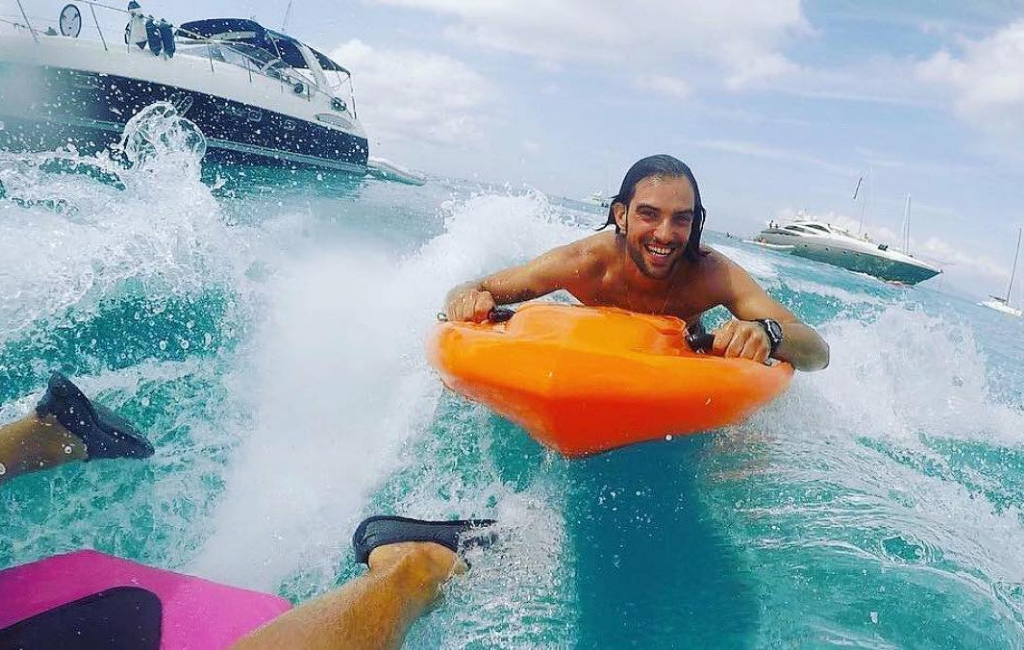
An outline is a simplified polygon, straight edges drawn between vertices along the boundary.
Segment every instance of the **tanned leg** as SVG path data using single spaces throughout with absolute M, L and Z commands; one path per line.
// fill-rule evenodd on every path
M 400 648 L 410 626 L 437 597 L 440 587 L 452 574 L 465 571 L 465 566 L 455 553 L 441 545 L 428 542 L 404 542 L 377 547 L 369 556 L 369 571 L 339 588 L 287 612 L 243 639 L 235 646 L 236 650 L 300 648 L 318 650 L 338 649 L 359 650 Z
M 0 485 L 15 477 L 29 472 L 52 468 L 68 462 L 85 459 L 87 455 L 86 448 L 81 440 L 69 432 L 52 415 L 41 419 L 34 411 L 23 418 L 0 428 Z

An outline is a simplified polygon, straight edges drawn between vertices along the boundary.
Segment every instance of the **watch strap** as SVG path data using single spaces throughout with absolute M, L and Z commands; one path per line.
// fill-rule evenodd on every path
M 772 319 L 757 319 L 756 321 L 763 327 L 770 343 L 770 351 L 769 356 L 773 356 L 783 341 L 781 325 L 776 321 Z

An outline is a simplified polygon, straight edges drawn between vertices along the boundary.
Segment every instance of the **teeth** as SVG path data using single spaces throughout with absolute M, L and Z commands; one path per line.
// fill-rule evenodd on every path
M 647 248 L 652 254 L 663 256 L 667 256 L 672 252 L 672 248 L 658 246 L 654 245 L 648 245 Z

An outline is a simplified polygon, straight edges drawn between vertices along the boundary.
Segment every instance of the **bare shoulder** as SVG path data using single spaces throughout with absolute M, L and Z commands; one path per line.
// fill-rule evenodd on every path
M 738 264 L 724 254 L 706 245 L 701 247 L 701 256 L 698 266 L 699 285 L 703 287 L 710 299 L 721 304 L 727 304 L 752 281 L 748 273 Z
M 706 245 L 701 245 L 701 255 L 696 266 L 700 275 L 705 282 L 709 282 L 727 280 L 730 275 L 738 269 L 741 270 L 730 258 L 716 250 Z
M 598 233 L 566 245 L 561 249 L 567 260 L 572 262 L 581 273 L 587 275 L 601 275 L 608 268 L 609 262 L 616 256 L 615 238 L 614 233 Z
M 708 269 L 721 271 L 727 268 L 734 263 L 729 257 L 705 244 L 700 247 L 701 253 L 701 265 Z

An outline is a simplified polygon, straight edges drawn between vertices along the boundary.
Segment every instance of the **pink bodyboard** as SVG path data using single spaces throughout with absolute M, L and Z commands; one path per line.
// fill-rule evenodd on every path
M 153 568 L 91 550 L 83 550 L 0 571 L 0 629 L 63 604 L 115 587 L 126 586 L 141 587 L 158 595 L 162 605 L 161 649 L 221 649 L 291 608 L 289 601 L 278 596 L 228 586 L 195 577 Z

